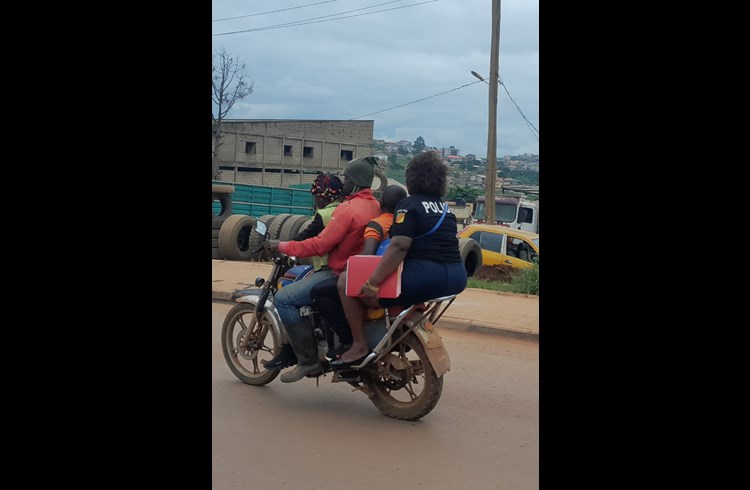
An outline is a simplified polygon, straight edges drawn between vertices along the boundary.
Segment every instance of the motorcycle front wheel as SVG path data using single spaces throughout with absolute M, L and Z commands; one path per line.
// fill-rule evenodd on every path
M 261 360 L 270 360 L 281 351 L 281 342 L 274 337 L 274 332 L 270 327 L 270 322 L 262 312 L 258 319 L 255 313 L 255 305 L 247 303 L 238 303 L 226 314 L 221 333 L 221 343 L 224 357 L 230 369 L 236 377 L 245 383 L 257 386 L 261 386 L 271 382 L 278 376 L 279 371 L 269 371 L 264 368 Z
M 443 378 L 437 376 L 428 358 L 423 346 L 414 334 L 409 334 L 394 351 L 379 362 L 377 367 L 379 372 L 377 379 L 370 377 L 362 379 L 371 392 L 370 399 L 379 410 L 386 416 L 403 420 L 417 420 L 428 414 L 437 404 L 441 395 L 443 383 Z

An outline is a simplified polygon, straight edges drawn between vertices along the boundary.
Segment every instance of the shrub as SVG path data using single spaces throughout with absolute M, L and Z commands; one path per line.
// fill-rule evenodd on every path
M 533 264 L 532 268 L 519 270 L 511 282 L 512 292 L 539 295 L 539 264 Z

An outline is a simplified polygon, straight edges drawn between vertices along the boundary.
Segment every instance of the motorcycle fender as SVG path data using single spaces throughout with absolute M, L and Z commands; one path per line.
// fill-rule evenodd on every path
M 279 339 L 283 343 L 288 343 L 288 341 L 284 328 L 277 311 L 271 300 L 270 299 L 266 301 L 264 308 L 264 314 L 269 318 L 274 337 Z M 259 296 L 255 295 L 248 295 L 236 299 L 237 302 L 249 303 L 257 306 Z
M 420 326 L 414 329 L 415 333 L 425 349 L 427 356 L 435 371 L 438 378 L 450 370 L 450 359 L 439 334 L 433 325 L 429 321 L 425 321 L 426 325 Z

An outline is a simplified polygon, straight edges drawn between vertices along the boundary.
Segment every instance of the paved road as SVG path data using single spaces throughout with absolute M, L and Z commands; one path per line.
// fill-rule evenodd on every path
M 310 378 L 286 385 L 278 379 L 263 387 L 245 385 L 235 378 L 225 363 L 220 347 L 220 332 L 223 319 L 231 305 L 217 301 L 213 305 L 212 440 L 212 490 L 264 489 L 313 489 L 322 490 L 387 488 L 414 489 L 530 490 L 539 488 L 539 346 L 537 342 L 475 332 L 446 329 L 440 331 L 451 358 L 451 370 L 446 374 L 441 400 L 432 412 L 417 422 L 400 421 L 383 416 L 366 396 L 344 383 L 331 384 L 329 375 L 320 379 L 320 387 Z

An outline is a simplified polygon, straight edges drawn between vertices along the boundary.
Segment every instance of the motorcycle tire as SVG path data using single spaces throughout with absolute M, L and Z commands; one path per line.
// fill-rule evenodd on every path
M 248 303 L 237 303 L 227 314 L 224 320 L 221 333 L 221 344 L 224 357 L 231 371 L 238 379 L 244 383 L 256 386 L 262 386 L 271 382 L 279 375 L 279 371 L 266 370 L 262 365 L 261 360 L 269 361 L 281 352 L 281 340 L 275 337 L 274 330 L 270 328 L 269 322 L 262 313 L 257 323 L 255 319 L 255 305 Z M 239 350 L 238 345 L 249 333 L 253 346 Z
M 401 348 L 391 354 L 407 361 L 412 369 L 394 370 L 395 374 L 406 381 L 402 382 L 388 381 L 382 378 L 375 379 L 364 376 L 363 380 L 370 392 L 370 398 L 374 405 L 386 416 L 398 419 L 411 421 L 420 419 L 432 411 L 439 401 L 442 392 L 443 376 L 437 376 L 419 339 L 412 333 L 403 339 Z M 388 365 L 388 356 L 378 363 Z M 417 383 L 412 382 L 411 376 L 419 378 Z

